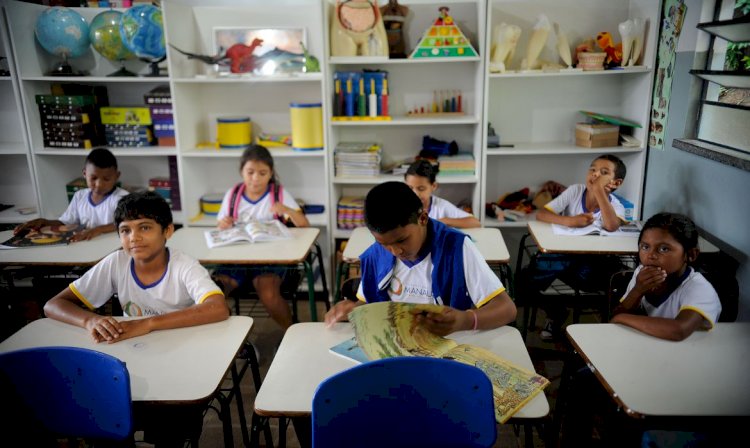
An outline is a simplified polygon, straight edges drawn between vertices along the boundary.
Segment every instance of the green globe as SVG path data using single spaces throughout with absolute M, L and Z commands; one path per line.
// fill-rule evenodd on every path
M 124 44 L 120 36 L 119 28 L 122 16 L 121 12 L 112 10 L 108 10 L 101 13 L 94 17 L 89 27 L 89 38 L 94 49 L 105 58 L 111 61 L 120 61 L 136 57 Z

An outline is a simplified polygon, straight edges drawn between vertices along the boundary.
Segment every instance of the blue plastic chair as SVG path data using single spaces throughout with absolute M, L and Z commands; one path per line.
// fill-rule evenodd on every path
M 368 362 L 340 373 L 322 382 L 314 394 L 312 406 L 312 447 L 412 447 L 419 446 L 442 447 L 491 447 L 497 436 L 491 383 L 487 376 L 478 368 L 449 360 L 418 357 L 397 357 Z
M 39 347 L 8 352 L 0 354 L 0 382 L 4 398 L 13 397 L 10 403 L 6 401 L 4 406 L 15 405 L 18 412 L 33 419 L 25 425 L 44 431 L 56 437 L 77 437 L 87 439 L 112 440 L 124 440 L 132 435 L 132 407 L 129 374 L 124 363 L 115 357 L 92 350 L 70 347 Z

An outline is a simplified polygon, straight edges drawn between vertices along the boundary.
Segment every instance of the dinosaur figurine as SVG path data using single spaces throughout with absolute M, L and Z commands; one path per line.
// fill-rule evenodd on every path
M 172 48 L 191 59 L 197 59 L 207 64 L 212 65 L 216 64 L 224 66 L 229 66 L 231 73 L 246 73 L 251 72 L 258 66 L 254 60 L 256 57 L 252 54 L 258 46 L 262 44 L 264 40 L 256 38 L 252 42 L 250 46 L 245 45 L 240 43 L 232 45 L 226 52 L 218 54 L 214 56 L 202 55 L 186 52 L 170 44 Z
M 604 66 L 608 68 L 619 66 L 622 60 L 622 43 L 614 44 L 611 34 L 605 31 L 597 34 L 596 39 L 597 44 L 607 55 L 604 62 Z
M 318 59 L 314 56 L 310 55 L 307 49 L 304 44 L 305 43 L 300 42 L 300 45 L 303 51 L 305 64 L 305 72 L 308 73 L 316 72 L 320 72 L 320 64 Z

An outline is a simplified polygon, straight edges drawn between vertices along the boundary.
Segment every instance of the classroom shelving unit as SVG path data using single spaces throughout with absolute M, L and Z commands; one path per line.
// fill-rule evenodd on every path
M 52 219 L 59 217 L 68 205 L 65 185 L 81 175 L 87 150 L 50 148 L 44 146 L 38 108 L 34 97 L 38 94 L 50 94 L 52 85 L 75 84 L 106 87 L 110 105 L 143 106 L 145 94 L 154 88 L 169 83 L 169 77 L 106 77 L 121 66 L 107 60 L 90 48 L 85 55 L 70 61 L 76 70 L 86 71 L 88 76 L 45 76 L 58 59 L 43 50 L 37 43 L 34 36 L 36 17 L 48 7 L 40 5 L 13 1 L 6 5 L 13 52 L 16 56 L 20 90 L 24 110 L 25 126 L 30 144 L 38 194 L 41 216 Z M 169 177 L 168 156 L 177 156 L 177 148 L 149 147 L 145 148 L 117 148 L 112 151 L 117 158 L 123 186 L 146 187 L 151 177 Z M 73 8 L 89 22 L 98 14 L 107 9 L 101 8 Z M 126 62 L 126 68 L 137 73 L 148 73 L 146 62 L 135 60 Z M 182 222 L 181 212 L 175 212 L 175 222 Z
M 350 57 L 330 57 L 330 34 L 326 31 L 327 98 L 333 98 L 333 74 L 336 70 L 355 71 L 367 69 L 388 71 L 389 109 L 392 121 L 332 121 L 330 113 L 326 115 L 330 149 L 329 172 L 334 175 L 330 191 L 331 219 L 334 237 L 344 239 L 349 237 L 351 230 L 336 228 L 336 206 L 341 196 L 364 196 L 374 185 L 391 180 L 403 181 L 403 175 L 382 174 L 376 177 L 344 177 L 335 175 L 333 152 L 339 142 L 379 142 L 382 147 L 383 165 L 414 158 L 420 151 L 424 134 L 448 142 L 455 140 L 461 152 L 471 153 L 475 161 L 475 174 L 471 176 L 438 176 L 439 188 L 436 194 L 455 203 L 468 200 L 476 217 L 481 215 L 480 195 L 482 124 L 485 40 L 484 31 L 485 2 L 480 0 L 451 0 L 445 1 L 406 0 L 398 2 L 409 9 L 404 30 L 407 55 L 418 43 L 425 32 L 439 15 L 439 7 L 445 6 L 464 34 L 478 53 L 478 57 L 439 58 L 431 59 L 394 59 L 358 56 Z M 407 111 L 415 106 L 429 103 L 433 98 L 433 91 L 460 90 L 465 114 L 461 116 L 431 118 L 407 116 Z M 325 30 L 330 28 L 335 1 L 326 1 Z
M 8 70 L 10 76 L 0 76 L 0 164 L 3 168 L 2 179 L 0 183 L 0 203 L 13 205 L 14 206 L 0 212 L 0 223 L 11 224 L 39 217 L 39 208 L 35 183 L 33 173 L 33 162 L 24 125 L 24 117 L 16 64 L 8 31 L 5 10 L 0 4 L 0 56 L 7 58 L 0 62 L 0 67 Z M 31 213 L 21 215 L 18 210 L 33 209 Z
M 660 13 L 659 2 L 644 0 L 621 1 L 617 0 L 596 1 L 576 0 L 563 2 L 543 0 L 520 2 L 508 0 L 489 0 L 486 27 L 486 48 L 491 48 L 493 28 L 502 23 L 517 25 L 523 30 L 507 73 L 487 73 L 483 129 L 491 124 L 500 137 L 501 144 L 514 147 L 489 148 L 484 140 L 483 158 L 482 203 L 497 201 L 502 195 L 528 187 L 534 190 L 549 179 L 565 184 L 582 183 L 591 160 L 598 154 L 613 153 L 622 158 L 627 167 L 627 176 L 618 193 L 633 203 L 636 219 L 641 206 L 652 90 Z M 525 56 L 531 30 L 540 14 L 545 14 L 551 22 L 557 22 L 568 39 L 571 49 L 585 38 L 594 38 L 599 31 L 609 31 L 615 41 L 620 42 L 618 24 L 630 18 L 640 17 L 647 19 L 643 51 L 638 65 L 623 70 L 546 72 L 540 71 L 520 72 L 521 61 Z M 640 143 L 639 147 L 582 148 L 575 145 L 575 123 L 584 121 L 582 109 L 621 117 L 639 123 L 642 127 L 633 131 L 633 135 Z M 538 59 L 562 63 L 556 48 L 556 35 L 552 30 Z M 483 226 L 525 227 L 526 221 L 500 222 L 483 214 Z

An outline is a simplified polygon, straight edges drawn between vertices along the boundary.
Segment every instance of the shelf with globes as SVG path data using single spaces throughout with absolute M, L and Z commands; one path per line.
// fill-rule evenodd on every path
M 161 61 L 161 67 L 166 67 L 160 11 L 156 8 L 145 5 L 127 9 L 87 8 L 54 8 L 22 2 L 7 2 L 8 28 L 15 57 L 20 97 L 23 107 L 30 156 L 32 163 L 41 217 L 52 218 L 59 216 L 67 207 L 68 201 L 65 185 L 80 176 L 89 145 L 71 142 L 72 148 L 66 148 L 67 139 L 85 141 L 78 132 L 89 132 L 89 121 L 99 121 L 98 116 L 82 118 L 84 113 L 71 119 L 77 131 L 65 132 L 48 124 L 37 103 L 36 95 L 64 94 L 69 95 L 94 94 L 111 106 L 145 106 L 144 95 L 158 87 L 168 85 L 170 80 L 164 68 L 155 76 L 152 62 Z M 177 156 L 176 147 L 149 146 L 136 148 L 111 148 L 118 160 L 122 184 L 127 187 L 146 187 L 152 178 L 170 176 L 169 156 Z M 120 25 L 128 10 L 132 20 L 128 21 L 130 41 L 126 44 L 120 36 Z M 145 32 L 155 30 L 157 43 L 142 38 Z M 92 138 L 90 147 L 106 142 Z M 53 147 L 49 142 L 51 134 L 58 137 Z M 137 11 L 143 6 L 148 6 L 142 17 Z M 181 213 L 175 213 L 175 221 L 182 222 Z M 99 114 L 94 108 L 92 114 Z
M 2 180 L 0 180 L 0 204 L 12 205 L 12 207 L 0 210 L 0 224 L 13 224 L 38 217 L 38 204 L 34 179 L 30 149 L 25 131 L 19 80 L 17 75 L 15 61 L 12 55 L 11 43 L 3 10 L 0 6 L 0 164 L 3 168 Z

